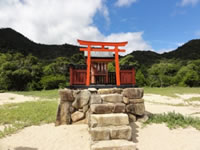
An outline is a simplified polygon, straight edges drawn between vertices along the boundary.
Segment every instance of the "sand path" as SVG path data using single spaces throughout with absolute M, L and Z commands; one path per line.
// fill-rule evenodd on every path
M 186 95 L 186 94 L 180 96 L 176 98 L 164 96 L 153 94 L 145 94 L 144 97 L 145 103 L 145 107 L 146 111 L 150 112 L 154 114 L 160 113 L 164 113 L 173 112 L 180 113 L 187 116 L 200 117 L 200 105 L 200 101 L 193 101 L 189 103 L 184 101 L 193 97 L 198 97 L 200 100 L 200 95 L 198 94 L 190 94 Z
M 21 95 L 17 94 L 9 93 L 0 93 L 0 105 L 14 103 L 21 103 L 27 101 L 35 101 L 39 99 L 38 97 L 34 97 Z
M 0 139 L 0 150 L 89 150 L 90 148 L 90 136 L 88 130 L 88 126 L 86 125 L 66 125 L 55 127 L 54 124 L 45 124 L 47 125 L 38 126 L 34 126 L 28 127 L 16 134 L 7 137 L 2 139 Z
M 142 126 L 138 123 L 133 125 L 135 130 L 134 131 L 133 137 L 135 137 L 133 141 L 137 144 L 137 150 L 199 150 L 200 148 L 200 131 L 197 130 L 193 128 L 188 128 L 184 129 L 180 128 L 174 130 L 170 130 L 165 124 L 157 124 L 149 125 L 143 128 L 140 127 Z

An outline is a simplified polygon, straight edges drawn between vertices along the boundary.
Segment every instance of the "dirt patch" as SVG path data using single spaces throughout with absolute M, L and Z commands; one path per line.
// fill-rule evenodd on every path
M 39 99 L 38 97 L 25 96 L 11 93 L 0 93 L 0 105 L 14 103 L 19 103 L 29 101 L 35 101 Z

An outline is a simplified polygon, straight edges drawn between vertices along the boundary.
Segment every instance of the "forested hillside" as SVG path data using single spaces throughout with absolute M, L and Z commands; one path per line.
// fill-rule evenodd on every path
M 9 28 L 4 29 L 0 29 L 0 90 L 33 90 L 50 89 L 67 86 L 68 84 L 69 75 L 68 64 L 81 64 L 85 63 L 83 53 L 79 51 L 79 47 L 77 46 L 67 44 L 59 45 L 49 45 L 39 44 L 32 41 L 25 37 L 21 34 Z M 158 87 L 175 86 L 200 86 L 200 40 L 192 40 L 173 51 L 167 53 L 161 54 L 151 51 L 133 51 L 132 53 L 120 58 L 120 65 L 133 65 L 136 69 L 136 81 L 138 86 L 154 86 Z M 109 70 L 114 70 L 114 63 L 109 63 Z

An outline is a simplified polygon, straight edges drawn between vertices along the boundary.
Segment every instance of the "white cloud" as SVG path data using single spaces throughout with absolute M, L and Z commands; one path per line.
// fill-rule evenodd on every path
M 119 7 L 125 6 L 129 6 L 133 3 L 137 1 L 138 0 L 116 0 L 118 1 L 114 4 Z
M 106 37 L 105 36 L 105 41 L 114 41 L 119 42 L 128 41 L 128 43 L 126 47 L 125 46 L 126 52 L 127 53 L 121 53 L 121 55 L 127 54 L 132 52 L 134 50 L 152 50 L 152 47 L 143 40 L 142 36 L 143 32 L 137 32 L 133 33 L 129 32 L 130 33 L 122 33 L 112 34 Z
M 151 49 L 151 47 L 143 40 L 142 35 L 143 32 L 129 33 L 113 33 L 107 36 L 103 35 L 99 30 L 94 24 L 93 20 L 96 13 L 98 12 L 102 13 L 108 23 L 110 21 L 108 9 L 106 5 L 105 0 L 87 0 L 87 2 L 84 0 L 58 0 L 60 1 L 52 0 L 0 0 L 0 27 L 10 27 L 18 31 L 26 36 L 32 40 L 36 42 L 50 44 L 62 44 L 64 43 L 77 44 L 77 39 L 97 41 L 129 41 L 127 48 L 129 53 L 130 51 L 136 49 Z
M 180 4 L 181 6 L 192 5 L 193 5 L 193 6 L 197 4 L 200 0 L 182 0 Z

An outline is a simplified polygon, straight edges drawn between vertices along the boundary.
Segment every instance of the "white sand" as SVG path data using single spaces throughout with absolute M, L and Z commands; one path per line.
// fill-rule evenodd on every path
M 34 97 L 21 95 L 17 94 L 9 93 L 0 93 L 0 105 L 12 103 L 19 103 L 27 101 L 35 101 L 39 99 L 38 97 Z
M 193 128 L 188 128 L 184 129 L 180 128 L 173 130 L 171 130 L 163 124 L 158 124 L 148 125 L 147 127 L 141 128 L 139 123 L 138 123 L 134 125 L 135 129 L 135 131 L 133 135 L 135 136 L 134 142 L 136 142 L 138 150 L 200 150 L 200 131 L 197 130 Z
M 18 133 L 8 137 L 1 139 L 0 140 L 0 150 L 52 150 L 89 150 L 90 148 L 90 136 L 88 130 L 88 126 L 86 125 L 66 125 L 55 127 L 54 124 L 45 124 L 47 125 L 38 126 L 34 126 L 28 127 Z
M 47 124 L 45 125 L 28 127 L 18 133 L 0 140 L 0 150 L 60 150 L 90 150 L 90 136 L 88 132 L 88 125 L 65 125 L 57 127 L 52 124 Z M 149 125 L 141 129 L 141 123 L 133 124 L 134 128 L 133 135 L 134 136 L 133 140 L 136 144 L 138 149 L 136 150 L 200 150 L 200 131 L 193 128 L 188 128 L 184 129 L 180 128 L 173 130 L 171 130 L 163 124 L 157 124 Z
M 185 94 L 179 95 L 181 94 L 176 94 L 177 97 L 173 97 L 163 96 L 156 94 L 145 94 L 143 98 L 148 102 L 160 103 L 165 104 L 175 104 L 190 105 L 194 104 L 195 105 L 200 105 L 200 98 L 200 94 Z M 198 96 L 199 100 L 199 101 L 192 101 L 188 102 L 187 100 L 191 98 L 197 98 Z

